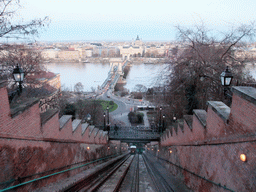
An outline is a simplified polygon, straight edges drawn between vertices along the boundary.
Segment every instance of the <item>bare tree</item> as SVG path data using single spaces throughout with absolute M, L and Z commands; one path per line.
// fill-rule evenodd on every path
M 50 18 L 46 17 L 42 19 L 35 19 L 25 23 L 21 21 L 16 21 L 13 19 L 15 15 L 17 12 L 17 10 L 21 8 L 20 1 L 18 0 L 0 0 L 0 38 L 23 38 L 26 36 L 31 35 L 38 35 L 39 31 L 40 28 L 45 26 L 49 24 L 49 19 Z
M 74 91 L 78 93 L 82 93 L 82 92 L 84 88 L 83 84 L 81 82 L 77 82 L 79 83 L 76 83 L 74 87 Z
M 76 110 L 76 112 L 78 116 L 78 118 L 85 120 L 87 119 L 85 119 L 88 113 L 89 114 L 91 115 L 91 120 L 93 125 L 98 125 L 102 126 L 103 122 L 103 112 L 102 107 L 99 101 L 95 100 L 78 100 L 76 104 L 75 102 Z
M 12 45 L 10 46 L 6 45 L 1 47 L 5 49 L 5 50 L 1 52 L 0 53 L 1 71 L 0 79 L 7 78 L 12 72 L 14 67 L 18 64 L 24 70 L 25 76 L 25 77 L 29 74 L 33 74 L 37 73 L 37 74 L 45 70 L 44 66 L 42 64 L 42 60 L 41 52 L 37 51 L 27 48 L 23 45 L 18 46 L 16 45 Z
M 185 28 L 178 26 L 176 28 L 178 32 L 178 36 L 183 45 L 183 52 L 177 56 L 177 61 L 174 62 L 172 68 L 172 72 L 170 76 L 170 91 L 168 101 L 172 109 L 172 113 L 175 113 L 179 117 L 186 113 L 191 114 L 193 109 L 198 108 L 206 108 L 206 100 L 222 100 L 223 95 L 222 88 L 220 81 L 220 75 L 222 71 L 224 71 L 226 66 L 230 66 L 235 80 L 233 83 L 248 81 L 253 80 L 244 75 L 243 71 L 246 60 L 244 59 L 235 58 L 233 49 L 239 41 L 240 43 L 243 38 L 252 38 L 255 33 L 255 26 L 253 23 L 249 25 L 243 25 L 236 28 L 232 28 L 229 32 L 225 33 L 217 34 L 217 38 L 213 36 L 214 33 L 206 28 L 203 24 L 194 26 L 193 28 Z
M 18 21 L 15 17 L 17 12 L 21 7 L 19 0 L 0 0 L 0 38 L 13 38 L 20 39 L 38 35 L 40 29 L 49 24 L 49 18 L 47 17 L 40 19 L 34 19 L 28 22 Z M 41 71 L 43 66 L 39 64 L 42 59 L 40 53 L 24 47 L 24 45 L 10 45 L 1 45 L 0 48 L 1 51 L 0 55 L 1 69 L 0 67 L 1 73 L 0 78 L 8 78 L 8 73 L 12 72 L 14 66 L 18 64 L 22 66 L 23 70 L 25 71 L 25 75 L 32 72 Z

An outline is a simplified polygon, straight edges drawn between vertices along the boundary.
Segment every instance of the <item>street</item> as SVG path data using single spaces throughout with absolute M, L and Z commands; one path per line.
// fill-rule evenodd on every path
M 147 100 L 144 104 L 144 101 L 143 103 L 135 99 L 120 97 L 113 95 L 111 91 L 109 90 L 104 93 L 104 94 L 97 96 L 97 99 L 107 100 L 110 101 L 114 101 L 118 106 L 118 108 L 114 111 L 109 113 L 116 122 L 121 121 L 123 122 L 124 126 L 130 126 L 130 123 L 128 119 L 128 114 L 130 111 L 131 108 L 132 110 L 135 106 L 142 105 L 149 105 L 149 103 Z M 149 123 L 147 117 L 146 112 L 143 111 L 142 113 L 144 113 L 144 125 L 145 127 L 149 127 Z

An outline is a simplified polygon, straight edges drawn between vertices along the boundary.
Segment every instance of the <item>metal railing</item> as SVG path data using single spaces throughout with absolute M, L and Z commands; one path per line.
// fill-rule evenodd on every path
M 109 136 L 110 139 L 121 139 L 119 140 L 126 139 L 131 139 L 138 140 L 136 139 L 143 140 L 157 140 L 160 138 L 160 134 L 156 131 L 151 129 L 152 128 L 144 127 L 116 127 L 112 126 L 114 127 L 110 127 Z

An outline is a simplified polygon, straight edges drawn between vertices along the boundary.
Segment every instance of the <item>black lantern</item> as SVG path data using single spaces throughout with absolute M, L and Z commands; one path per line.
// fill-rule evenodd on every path
M 230 72 L 228 67 L 229 66 L 227 66 L 225 71 L 221 73 L 221 82 L 223 86 L 230 86 L 231 82 L 232 82 L 233 76 L 231 72 L 231 70 Z
M 19 85 L 18 96 L 22 91 L 22 87 L 21 85 L 24 79 L 24 70 L 23 72 L 22 68 L 19 67 L 17 63 L 17 65 L 15 69 L 14 67 L 13 74 L 13 75 L 15 82 L 19 83 Z
M 224 95 L 226 100 L 227 98 L 227 104 L 229 107 L 232 101 L 232 92 L 231 92 L 229 87 L 231 84 L 233 77 L 232 73 L 229 70 L 228 66 L 227 66 L 225 71 L 221 73 L 221 82 L 224 87 Z

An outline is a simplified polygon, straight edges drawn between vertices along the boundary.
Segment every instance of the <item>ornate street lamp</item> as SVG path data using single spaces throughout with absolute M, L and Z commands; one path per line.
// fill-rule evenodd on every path
M 230 86 L 231 83 L 233 78 L 233 75 L 229 69 L 227 65 L 226 70 L 221 73 L 221 82 L 223 86 Z
M 162 121 L 161 117 L 162 118 L 161 112 L 162 114 L 162 107 L 160 105 L 159 110 L 160 115 L 159 124 L 159 131 L 161 134 Z
M 24 73 L 23 69 L 18 66 L 18 63 L 15 69 L 14 67 L 13 74 L 13 76 L 16 83 L 19 83 L 19 88 L 17 92 L 18 92 L 18 94 L 19 96 L 21 92 L 22 94 L 22 83 L 24 79 Z
M 108 126 L 109 124 L 109 106 L 107 106 L 107 119 L 108 117 L 107 121 Z
M 103 115 L 104 119 L 104 131 L 106 131 L 106 122 L 105 118 L 106 116 L 105 111 Z
M 222 72 L 220 78 L 221 76 L 221 82 L 224 87 L 224 94 L 225 98 L 229 97 L 231 100 L 232 96 L 232 95 L 227 92 L 230 92 L 230 89 L 229 88 L 231 84 L 233 78 L 233 74 L 232 73 L 229 69 L 228 66 L 227 66 L 225 71 Z
M 166 117 L 164 113 L 163 115 L 163 119 L 162 132 L 165 130 L 165 117 Z

